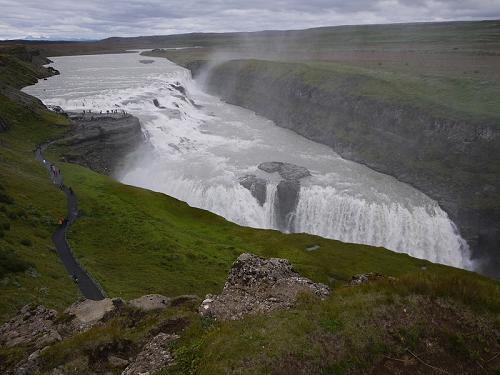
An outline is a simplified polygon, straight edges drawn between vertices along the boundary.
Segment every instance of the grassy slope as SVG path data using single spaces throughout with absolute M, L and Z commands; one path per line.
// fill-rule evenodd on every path
M 231 264 L 240 253 L 248 251 L 267 257 L 283 257 L 291 260 L 300 272 L 315 280 L 332 285 L 349 279 L 353 274 L 371 271 L 394 275 L 418 271 L 423 265 L 445 272 L 446 268 L 380 248 L 354 244 L 349 244 L 304 234 L 285 235 L 277 231 L 252 229 L 238 226 L 210 212 L 191 208 L 187 204 L 164 195 L 124 185 L 104 176 L 90 172 L 82 167 L 67 164 L 62 167 L 66 182 L 72 186 L 79 197 L 84 216 L 71 230 L 70 241 L 83 263 L 104 286 L 110 295 L 118 295 L 129 298 L 148 292 L 157 292 L 172 296 L 184 293 L 204 294 L 220 290 Z M 322 249 L 312 252 L 305 251 L 307 246 L 319 244 Z
M 7 91 L 10 97 L 15 91 L 3 86 L 0 95 L 0 114 L 10 125 L 10 129 L 4 133 L 0 133 L 0 183 L 3 193 L 12 198 L 14 203 L 0 202 L 0 221 L 4 226 L 0 238 L 0 255 L 9 254 L 10 262 L 2 258 L 2 269 L 9 268 L 9 262 L 21 263 L 20 272 L 7 274 L 3 273 L 0 288 L 1 301 L 0 306 L 0 320 L 4 320 L 26 303 L 33 302 L 45 304 L 52 307 L 62 308 L 79 296 L 76 289 L 69 279 L 53 248 L 51 237 L 58 217 L 62 216 L 65 211 L 64 197 L 52 186 L 44 169 L 34 160 L 33 151 L 35 145 L 46 139 L 60 135 L 67 129 L 66 123 L 62 119 L 52 115 L 33 104 L 24 104 L 13 101 L 4 95 Z M 0 78 L 4 83 L 6 78 L 20 85 L 29 83 L 37 73 L 22 62 L 13 60 L 17 66 L 10 71 L 0 70 Z M 37 272 L 24 272 L 27 265 L 32 265 Z
M 371 368 L 387 355 L 404 356 L 408 347 L 421 353 L 427 350 L 426 342 L 430 339 L 443 366 L 474 366 L 477 358 L 490 358 L 499 348 L 498 338 L 500 289 L 498 283 L 468 272 L 437 265 L 383 249 L 343 243 L 303 234 L 285 235 L 275 231 L 257 230 L 240 227 L 208 212 L 196 209 L 165 195 L 127 186 L 78 166 L 61 164 L 67 182 L 78 195 L 83 216 L 72 229 L 69 240 L 82 262 L 112 296 L 132 297 L 147 293 L 161 293 L 171 296 L 187 293 L 203 294 L 221 291 L 230 264 L 244 250 L 267 256 L 287 257 L 296 265 L 297 270 L 316 281 L 322 281 L 334 288 L 333 296 L 321 304 L 305 296 L 298 309 L 276 313 L 270 318 L 260 316 L 236 322 L 214 324 L 199 321 L 195 305 L 143 317 L 137 322 L 137 315 L 117 317 L 108 324 L 64 341 L 43 355 L 43 368 L 48 369 L 65 363 L 78 373 L 85 373 L 89 366 L 102 366 L 102 359 L 92 357 L 99 349 L 127 339 L 137 344 L 153 330 L 173 318 L 187 319 L 187 327 L 182 338 L 174 347 L 178 357 L 178 366 L 170 371 L 176 373 L 320 373 L 341 373 L 347 368 Z M 34 161 L 32 151 L 36 143 L 61 134 L 67 128 L 63 120 L 32 105 L 27 107 L 0 95 L 1 114 L 11 123 L 11 130 L 0 134 L 0 172 L 3 191 L 14 199 L 14 204 L 1 204 L 0 219 L 9 221 L 10 229 L 0 241 L 3 250 L 12 249 L 19 259 L 31 262 L 41 275 L 35 278 L 23 272 L 10 274 L 2 280 L 0 309 L 3 320 L 25 302 L 33 301 L 60 308 L 73 301 L 78 294 L 51 248 L 50 236 L 56 220 L 65 210 L 64 198 L 49 182 L 43 168 Z M 370 271 L 399 277 L 395 283 L 385 281 L 361 288 L 347 288 L 342 285 L 352 274 Z M 306 252 L 306 246 L 320 244 L 320 251 Z M 21 240 L 31 240 L 32 246 L 21 246 Z M 436 363 L 430 352 L 428 360 Z

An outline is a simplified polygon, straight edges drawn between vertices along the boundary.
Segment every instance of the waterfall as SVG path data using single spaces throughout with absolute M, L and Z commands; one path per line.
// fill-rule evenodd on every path
M 408 208 L 399 203 L 371 202 L 339 192 L 334 187 L 308 186 L 301 189 L 294 223 L 295 231 L 311 233 L 347 242 L 367 244 L 375 246 L 379 246 L 435 262 L 463 268 L 470 268 L 467 243 L 459 236 L 454 225 L 443 210 L 436 204 L 431 204 L 425 207 L 420 206 Z
M 276 208 L 283 202 L 277 201 L 277 188 L 281 180 L 256 168 L 262 162 L 282 161 L 307 168 L 312 174 L 301 182 L 295 210 L 286 214 L 289 231 L 305 232 L 343 241 L 379 246 L 436 262 L 471 269 L 468 247 L 445 212 L 429 197 L 389 176 L 378 173 L 362 165 L 342 159 L 328 147 L 308 140 L 265 119 L 248 110 L 225 103 L 215 97 L 202 92 L 188 71 L 164 59 L 154 58 L 152 64 L 140 64 L 141 56 L 131 53 L 118 55 L 98 55 L 54 58 L 56 67 L 62 74 L 25 88 L 27 92 L 41 98 L 45 104 L 62 106 L 65 110 L 87 110 L 98 111 L 119 108 L 137 116 L 150 143 L 149 147 L 129 159 L 124 170 L 114 175 L 122 182 L 165 193 L 196 207 L 211 211 L 236 223 L 257 228 L 274 228 L 287 225 Z M 238 181 L 247 174 L 266 181 L 266 199 L 263 205 Z

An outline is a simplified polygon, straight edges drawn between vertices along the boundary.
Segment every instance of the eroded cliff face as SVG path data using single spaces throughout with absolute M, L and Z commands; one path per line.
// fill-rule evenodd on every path
M 123 167 L 127 156 L 139 147 L 144 145 L 145 140 L 141 130 L 140 122 L 135 116 L 127 115 L 88 114 L 84 116 L 74 113 L 68 113 L 73 123 L 73 129 L 66 137 L 56 142 L 56 146 L 60 146 L 64 147 L 62 155 L 68 162 L 80 164 L 102 174 L 112 175 Z
M 268 64 L 245 60 L 227 62 L 213 68 L 206 79 L 207 90 L 230 103 L 250 109 L 272 120 L 279 126 L 290 129 L 307 138 L 330 146 L 343 157 L 365 164 L 374 169 L 393 176 L 416 187 L 437 201 L 457 225 L 460 232 L 470 245 L 481 271 L 500 278 L 500 210 L 498 206 L 498 194 L 500 190 L 500 141 L 498 124 L 493 120 L 478 121 L 440 117 L 422 109 L 405 104 L 384 101 L 379 98 L 352 94 L 350 86 L 357 83 L 347 80 L 327 90 L 318 85 L 313 85 L 292 74 L 277 74 L 269 70 Z M 187 65 L 195 76 L 201 70 L 202 64 L 195 63 Z

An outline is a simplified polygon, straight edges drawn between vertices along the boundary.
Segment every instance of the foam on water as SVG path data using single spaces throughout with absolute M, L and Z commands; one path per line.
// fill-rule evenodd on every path
M 163 59 L 152 58 L 153 64 L 140 64 L 142 57 L 135 53 L 131 54 L 59 57 L 53 59 L 61 74 L 27 88 L 27 92 L 40 98 L 47 104 L 58 105 L 67 110 L 99 110 L 123 109 L 139 118 L 152 147 L 129 158 L 127 168 L 117 174 L 117 178 L 126 183 L 162 192 L 187 202 L 191 205 L 209 210 L 239 224 L 260 228 L 275 228 L 275 194 L 279 176 L 266 174 L 256 168 L 259 163 L 269 161 L 281 161 L 293 163 L 308 168 L 313 175 L 303 180 L 294 221 L 294 231 L 311 233 L 344 241 L 380 246 L 437 262 L 464 268 L 472 268 L 468 247 L 445 212 L 432 200 L 417 190 L 391 177 L 376 172 L 362 165 L 342 159 L 328 147 L 310 141 L 282 128 L 248 110 L 227 104 L 201 91 L 186 70 Z M 269 180 L 265 203 L 262 207 L 248 190 L 239 184 L 239 178 L 247 174 L 254 174 Z M 161 109 L 153 104 L 154 98 L 159 102 Z

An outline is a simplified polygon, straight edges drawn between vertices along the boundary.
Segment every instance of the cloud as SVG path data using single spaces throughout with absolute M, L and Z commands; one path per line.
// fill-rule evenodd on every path
M 201 32 L 253 31 L 267 29 L 297 29 L 329 25 L 427 21 L 490 19 L 500 19 L 500 1 L 496 0 L 299 0 L 167 0 L 144 0 L 140 1 L 120 0 L 103 1 L 99 0 L 74 1 L 70 0 L 53 0 L 46 2 L 35 0 L 0 0 L 0 39 L 23 38 L 28 36 L 58 38 L 90 38 L 95 39 L 113 36 L 130 36 Z

